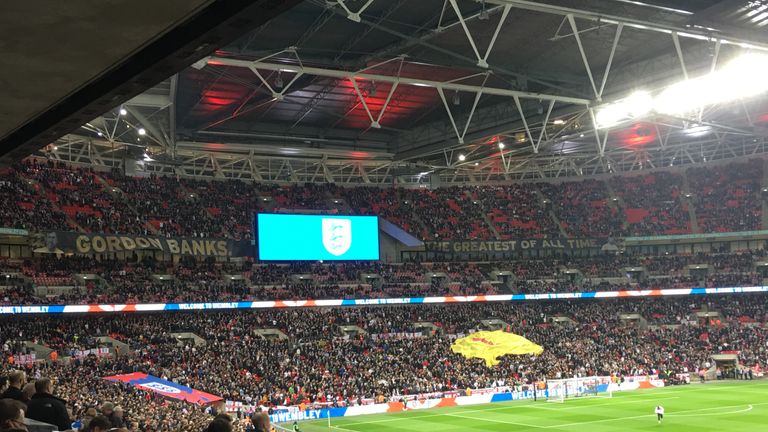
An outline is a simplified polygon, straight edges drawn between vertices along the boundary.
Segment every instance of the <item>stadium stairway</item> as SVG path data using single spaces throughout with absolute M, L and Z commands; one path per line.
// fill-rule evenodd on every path
M 487 330 L 493 331 L 506 329 L 511 327 L 509 323 L 496 318 L 485 319 L 481 320 L 481 325 Z
M 569 237 L 562 225 L 561 222 L 552 209 L 551 205 L 548 210 L 548 213 L 558 228 L 560 233 L 561 237 L 565 238 Z M 539 202 L 542 206 L 547 207 L 545 203 L 550 202 L 545 196 L 539 189 L 534 187 L 535 194 L 538 198 Z
M 761 228 L 764 230 L 768 229 L 768 200 L 762 198 L 762 207 L 761 224 Z M 763 173 L 763 177 L 761 187 L 761 194 L 766 196 L 762 191 L 768 188 L 768 159 L 763 161 L 764 166 Z
M 623 209 L 626 208 L 623 198 L 617 195 L 611 186 L 611 182 L 606 180 L 605 184 L 611 198 L 607 202 L 609 208 L 616 210 L 618 214 L 624 215 Z M 622 217 L 622 230 L 626 233 L 629 229 L 629 222 L 626 217 Z
M 343 335 L 351 337 L 355 337 L 363 335 L 367 335 L 367 332 L 359 326 L 350 325 L 345 326 L 338 326 L 341 333 Z
M 36 180 L 30 178 L 26 180 L 33 186 L 33 189 L 37 191 L 44 201 L 48 201 L 55 212 L 61 213 L 65 215 L 67 223 L 76 231 L 81 232 L 86 232 L 86 230 L 82 227 L 68 214 L 67 215 L 55 200 L 49 198 L 49 192 L 44 185 Z
M 443 330 L 432 322 L 419 321 L 421 322 L 413 322 L 413 328 L 418 332 L 428 332 L 432 334 L 442 334 Z
M 496 287 L 498 292 L 501 294 L 516 294 L 520 292 L 515 283 L 517 279 L 513 270 L 506 268 L 496 268 L 491 271 L 488 274 L 490 278 L 488 282 Z
M 130 346 L 127 344 L 111 337 L 107 336 L 96 337 L 96 339 L 99 343 L 104 345 L 110 349 L 110 353 L 115 354 L 116 352 L 123 353 L 128 353 L 130 350 Z
M 625 325 L 630 326 L 634 326 L 642 330 L 646 330 L 648 327 L 648 323 L 647 319 L 640 314 L 635 312 L 628 313 L 623 313 L 619 314 L 619 318 Z
M 54 350 L 44 345 L 36 343 L 32 341 L 24 341 L 25 347 L 31 350 L 35 353 L 37 359 L 49 359 L 51 354 Z
M 170 333 L 170 335 L 176 338 L 180 342 L 178 343 L 184 345 L 190 341 L 194 346 L 204 346 L 208 343 L 205 339 L 194 333 L 188 332 L 178 332 L 176 333 Z
M 429 231 L 426 227 L 428 227 L 421 218 L 418 212 L 413 212 L 413 220 L 419 224 L 419 228 L 414 229 L 415 227 L 410 228 L 412 232 L 417 238 L 421 238 L 422 240 L 426 240 L 425 236 L 422 236 L 418 233 L 427 233 L 434 238 L 434 233 L 429 233 Z
M 482 214 L 483 220 L 488 227 L 490 232 L 492 233 L 494 239 L 497 240 L 501 240 L 501 236 L 488 216 L 485 212 L 482 212 Z
M 690 225 L 692 233 L 700 233 L 701 231 L 698 224 L 698 219 L 696 213 L 694 204 L 692 199 L 688 199 L 686 202 L 688 210 Z M 687 196 L 691 195 L 689 182 L 687 175 L 683 175 L 683 185 L 682 190 L 683 196 Z
M 578 323 L 573 317 L 562 314 L 556 314 L 548 318 L 548 321 L 557 326 L 566 327 L 575 327 Z
M 112 196 L 114 200 L 121 200 L 124 204 L 133 214 L 132 216 L 138 215 L 139 213 L 134 206 L 127 201 L 123 201 L 124 193 L 119 188 L 111 186 L 105 179 L 95 173 L 94 172 L 94 177 L 96 181 L 100 183 L 106 192 Z M 145 226 L 151 234 L 157 234 L 158 230 L 150 223 L 146 221 Z

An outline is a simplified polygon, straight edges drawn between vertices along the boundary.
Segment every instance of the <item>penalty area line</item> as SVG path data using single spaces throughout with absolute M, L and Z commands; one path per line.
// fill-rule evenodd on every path
M 691 414 L 685 415 L 688 413 L 699 413 L 701 412 L 727 408 L 737 408 L 745 406 L 743 405 L 736 405 L 698 409 L 679 411 L 676 413 L 667 413 L 666 416 L 670 418 L 679 417 L 696 416 L 725 415 L 748 412 L 752 410 L 753 406 L 764 405 L 768 405 L 768 402 L 749 405 L 747 409 L 740 410 L 737 412 L 728 412 L 704 414 Z M 654 417 L 656 414 L 646 414 L 635 416 L 613 418 L 571 423 L 554 425 L 541 427 L 541 428 L 546 429 L 559 428 L 589 424 L 612 422 L 626 420 Z
M 705 413 L 701 414 L 679 414 L 674 417 L 685 417 L 694 416 L 698 417 L 703 416 L 716 416 L 725 415 L 738 414 L 748 412 L 753 409 L 753 405 L 748 405 L 748 407 L 744 409 L 726 412 Z

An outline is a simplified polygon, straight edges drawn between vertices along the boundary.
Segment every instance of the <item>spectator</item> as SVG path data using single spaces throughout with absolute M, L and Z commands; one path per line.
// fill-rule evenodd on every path
M 91 420 L 85 430 L 87 432 L 106 432 L 112 428 L 112 424 L 110 422 L 108 418 L 102 415 L 98 415 Z
M 22 389 L 22 395 L 24 403 L 27 403 L 32 397 L 35 393 L 36 391 L 34 382 L 28 382 Z
M 26 383 L 26 375 L 24 371 L 16 370 L 9 374 L 8 379 L 8 388 L 0 395 L 0 399 L 12 399 L 26 403 L 28 400 L 23 393 L 22 390 Z
M 17 400 L 4 398 L 5 399 L 0 399 L 0 432 L 25 432 L 28 430 L 24 422 L 24 404 Z
M 90 423 L 90 421 L 94 419 L 98 414 L 95 408 L 91 407 L 86 410 L 86 411 L 84 416 L 82 420 L 82 426 L 84 430 L 87 430 L 88 426 Z
M 232 432 L 233 430 L 232 422 L 226 418 L 221 416 L 216 416 L 216 418 L 210 423 L 205 432 Z
M 114 410 L 111 416 L 108 417 L 112 425 L 112 427 L 119 428 L 124 426 L 124 422 L 123 415 L 124 417 L 124 412 L 122 407 L 118 405 L 119 406 L 115 406 Z
M 256 413 L 251 416 L 251 421 L 254 427 L 256 432 L 271 432 L 271 428 L 269 416 L 263 413 Z
M 56 426 L 62 431 L 70 429 L 72 423 L 69 414 L 67 410 L 65 401 L 53 395 L 53 382 L 48 378 L 40 378 L 35 383 L 36 392 L 28 404 L 27 413 L 28 418 L 51 424 Z

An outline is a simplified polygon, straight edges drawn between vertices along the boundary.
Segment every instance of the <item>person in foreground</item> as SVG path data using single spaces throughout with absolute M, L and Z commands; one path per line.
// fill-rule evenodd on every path
M 14 399 L 6 398 L 4 399 L 0 399 L 0 432 L 26 432 L 27 428 L 24 422 L 24 404 Z
M 23 394 L 22 389 L 26 383 L 26 375 L 23 371 L 17 370 L 9 373 L 8 381 L 9 387 L 0 396 L 3 399 L 13 399 L 19 401 L 26 402 L 28 401 Z
M 269 416 L 263 413 L 254 413 L 251 418 L 254 429 L 258 432 L 271 432 L 272 428 L 271 428 Z
M 28 418 L 57 426 L 59 430 L 64 431 L 70 429 L 72 421 L 71 421 L 67 410 L 65 401 L 53 395 L 53 382 L 48 378 L 41 378 L 35 382 L 35 386 L 36 392 L 31 399 L 27 406 L 27 416 Z
M 663 406 L 659 405 L 657 405 L 655 409 L 656 417 L 657 415 L 657 420 L 659 424 L 662 422 L 664 415 L 664 410 Z

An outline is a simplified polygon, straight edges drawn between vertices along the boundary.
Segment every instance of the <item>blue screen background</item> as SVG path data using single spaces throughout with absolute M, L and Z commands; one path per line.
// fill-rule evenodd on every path
M 259 259 L 263 261 L 324 260 L 379 260 L 379 240 L 378 217 L 374 216 L 305 215 L 277 214 L 256 214 L 257 243 Z M 329 252 L 323 242 L 323 219 L 340 220 L 351 220 L 351 242 L 347 251 L 338 256 Z M 348 233 L 344 231 L 344 237 L 348 239 Z

